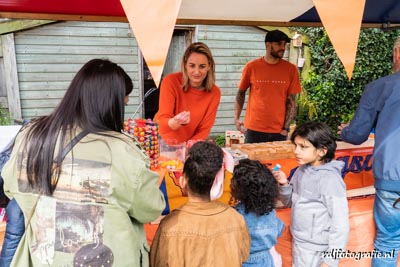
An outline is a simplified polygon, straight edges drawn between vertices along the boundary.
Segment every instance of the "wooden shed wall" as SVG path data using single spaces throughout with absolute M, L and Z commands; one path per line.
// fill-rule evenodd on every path
M 15 34 L 15 45 L 22 114 L 22 118 L 30 118 L 49 114 L 60 101 L 73 77 L 83 64 L 94 58 L 107 58 L 122 66 L 132 78 L 134 85 L 134 89 L 131 95 L 130 104 L 127 108 L 127 113 L 133 113 L 139 101 L 138 64 L 138 53 L 137 44 L 127 23 L 72 22 L 60 22 L 14 33 Z
M 220 104 L 215 124 L 212 130 L 212 134 L 215 135 L 223 133 L 227 130 L 236 130 L 234 123 L 234 103 L 238 84 L 240 80 L 243 68 L 247 62 L 259 57 L 265 55 L 265 46 L 264 41 L 265 35 L 265 31 L 256 27 L 248 26 L 221 26 L 199 25 L 197 33 L 198 41 L 206 43 L 210 48 L 216 64 L 216 84 L 220 87 L 222 95 Z M 242 113 L 242 117 L 244 116 L 246 105 Z
M 133 80 L 134 88 L 125 114 L 131 115 L 136 110 L 141 92 L 138 49 L 136 41 L 127 23 L 71 22 L 59 22 L 15 33 L 15 45 L 22 113 L 22 118 L 30 118 L 49 114 L 60 101 L 74 75 L 84 63 L 93 58 L 107 58 L 119 64 L 126 70 Z M 212 129 L 211 136 L 221 134 L 228 130 L 234 130 L 234 104 L 237 87 L 244 65 L 249 61 L 265 54 L 265 48 L 264 43 L 265 31 L 256 27 L 248 26 L 230 26 L 196 25 L 197 29 L 194 35 L 194 41 L 204 42 L 211 48 L 216 64 L 216 83 L 221 89 L 222 95 L 215 125 Z

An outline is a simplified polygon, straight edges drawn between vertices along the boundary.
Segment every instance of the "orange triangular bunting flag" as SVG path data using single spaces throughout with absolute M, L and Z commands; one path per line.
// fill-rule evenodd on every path
M 314 4 L 319 15 L 322 23 L 325 28 L 335 50 L 344 67 L 350 81 L 354 67 L 359 37 L 364 9 L 366 0 L 313 0 Z
M 158 88 L 164 65 L 166 60 L 178 13 L 181 4 L 181 0 L 120 0 L 123 7 L 140 49 L 145 59 L 155 83 Z

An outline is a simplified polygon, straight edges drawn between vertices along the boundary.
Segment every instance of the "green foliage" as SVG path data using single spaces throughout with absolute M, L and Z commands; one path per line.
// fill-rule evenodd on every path
M 7 109 L 1 108 L 0 109 L 0 125 L 11 125 L 11 118 Z
M 338 58 L 336 53 L 324 29 L 316 28 L 296 28 L 296 30 L 308 36 L 309 40 L 308 46 L 311 54 L 311 67 L 307 79 L 302 81 L 303 93 L 298 99 L 298 115 L 295 123 L 300 124 L 309 120 L 316 120 L 326 122 L 332 129 L 335 134 L 338 126 L 341 122 L 349 122 L 354 114 L 365 85 L 370 82 L 391 73 L 392 63 L 392 51 L 394 42 L 400 34 L 400 30 L 383 31 L 380 29 L 370 28 L 361 30 L 353 76 L 349 81 L 342 64 Z
M 216 137 L 215 142 L 217 145 L 221 147 L 225 147 L 225 135 L 223 134 L 224 135 L 220 135 Z
M 307 117 L 311 120 L 316 117 L 317 117 L 317 110 L 316 103 L 310 99 L 310 98 L 307 93 L 307 91 L 303 88 L 302 87 L 302 91 L 299 96 L 297 100 L 297 111 L 299 115 L 307 115 Z

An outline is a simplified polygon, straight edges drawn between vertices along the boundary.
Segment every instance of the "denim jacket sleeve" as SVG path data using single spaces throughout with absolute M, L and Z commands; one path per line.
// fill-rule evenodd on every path
M 341 137 L 344 141 L 357 145 L 362 143 L 367 140 L 371 130 L 375 127 L 376 123 L 379 113 L 380 108 L 379 107 L 380 103 L 379 99 L 382 99 L 382 96 L 378 96 L 380 91 L 378 87 L 382 85 L 379 83 L 374 82 L 367 85 L 363 93 L 356 111 L 348 127 L 346 127 L 342 130 Z

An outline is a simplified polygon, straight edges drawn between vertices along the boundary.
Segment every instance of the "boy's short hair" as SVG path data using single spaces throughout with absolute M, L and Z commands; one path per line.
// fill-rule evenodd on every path
M 183 172 L 188 182 L 189 189 L 193 194 L 201 196 L 209 196 L 215 177 L 218 172 L 222 167 L 223 159 L 223 152 L 221 148 L 215 144 L 210 142 L 203 141 L 199 141 L 194 144 L 189 150 L 188 156 L 186 160 L 184 165 Z
M 244 205 L 245 213 L 252 212 L 259 216 L 270 213 L 275 207 L 275 202 L 278 197 L 279 193 L 278 185 L 276 180 L 271 172 L 267 167 L 256 160 L 243 159 L 235 166 L 231 183 L 231 193 L 233 198 L 237 201 L 239 201 Z
M 309 141 L 314 147 L 318 149 L 323 148 L 327 148 L 327 153 L 320 159 L 325 163 L 330 162 L 335 156 L 336 146 L 337 148 L 336 140 L 330 128 L 325 123 L 319 122 L 307 122 L 303 124 L 296 127 L 290 138 L 291 142 L 294 143 L 294 139 L 298 136 L 303 138 Z

